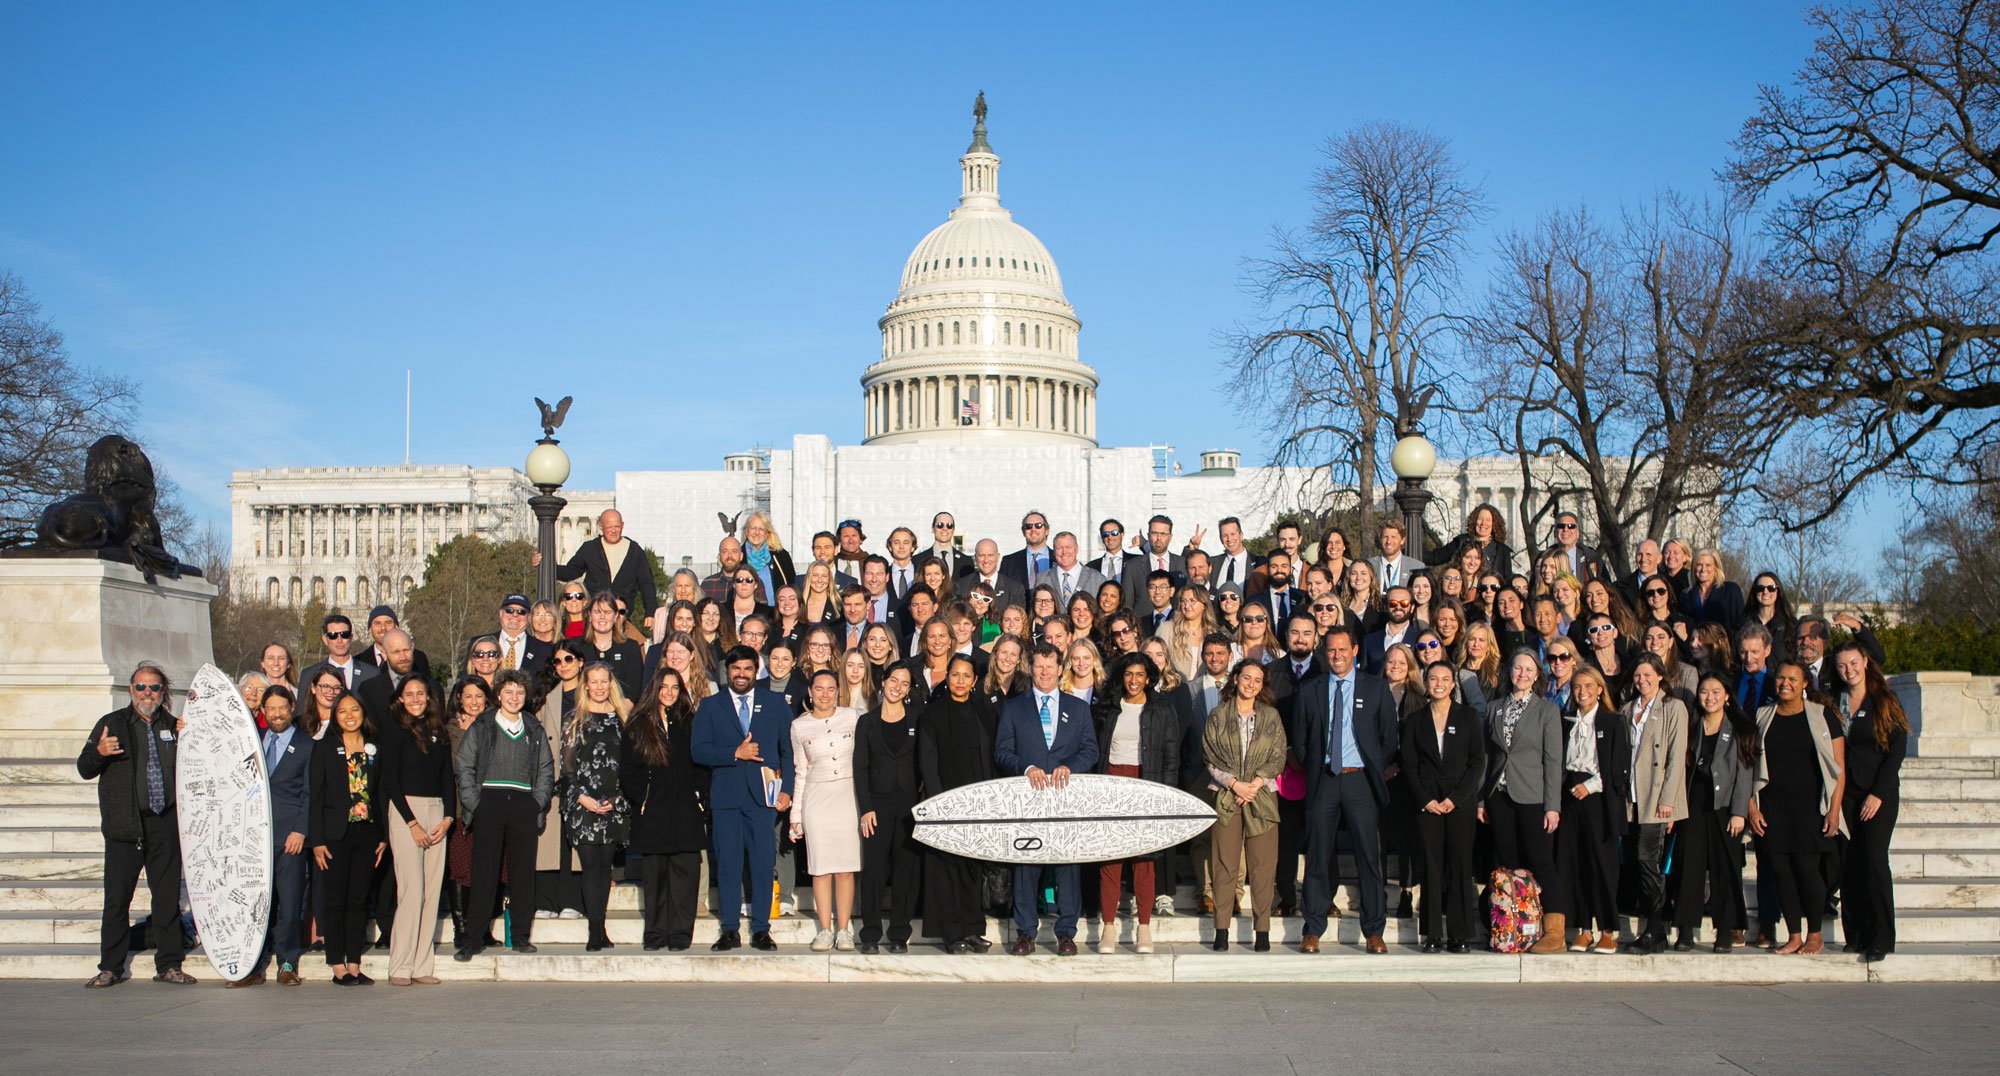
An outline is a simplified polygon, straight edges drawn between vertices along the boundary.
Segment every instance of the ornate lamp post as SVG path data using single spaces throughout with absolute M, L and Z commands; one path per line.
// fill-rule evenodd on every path
M 537 567 L 535 596 L 538 601 L 551 601 L 555 598 L 556 580 L 556 550 L 555 527 L 559 514 L 568 502 L 555 494 L 569 476 L 572 464 L 552 433 L 562 424 L 573 398 L 566 396 L 553 409 L 537 397 L 544 434 L 527 456 L 524 470 L 528 480 L 541 492 L 529 498 L 528 504 L 538 523 L 537 546 L 539 561 Z
M 1406 555 L 1422 560 L 1424 554 L 1425 536 L 1423 521 L 1425 510 L 1433 497 L 1424 486 L 1437 464 L 1435 448 L 1415 426 L 1408 427 L 1391 450 L 1391 469 L 1399 480 L 1394 498 L 1401 512 L 1408 537 Z

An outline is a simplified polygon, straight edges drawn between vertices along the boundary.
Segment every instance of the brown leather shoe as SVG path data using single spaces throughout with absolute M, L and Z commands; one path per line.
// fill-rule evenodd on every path
M 1075 956 L 1079 952 L 1078 947 L 1073 937 L 1058 938 L 1056 949 L 1057 955 L 1064 957 Z
M 1026 956 L 1031 955 L 1035 950 L 1035 941 L 1033 937 L 1024 934 L 1018 936 L 1016 941 L 1010 945 L 1008 951 L 1011 955 Z
M 266 981 L 265 977 L 260 971 L 240 980 L 225 982 L 225 988 L 236 988 L 263 985 Z
M 193 985 L 199 981 L 179 967 L 174 967 L 159 972 L 153 977 L 153 981 L 177 985 Z
M 93 989 L 103 989 L 118 985 L 126 980 L 127 976 L 117 974 L 111 971 L 101 970 L 85 983 L 85 987 Z
M 1200 908 L 1203 915 L 1214 915 L 1214 904 L 1212 896 L 1203 896 L 1200 901 Z
M 282 970 L 278 973 L 277 980 L 278 985 L 283 986 L 295 986 L 301 983 L 300 977 L 295 971 L 289 970 Z
M 1383 954 L 1387 953 L 1387 947 L 1383 938 L 1379 936 L 1368 936 L 1365 942 L 1365 951 L 1371 954 Z
M 1301 953 L 1308 954 L 1318 954 L 1320 950 L 1320 935 L 1306 934 L 1301 938 L 1300 949 Z

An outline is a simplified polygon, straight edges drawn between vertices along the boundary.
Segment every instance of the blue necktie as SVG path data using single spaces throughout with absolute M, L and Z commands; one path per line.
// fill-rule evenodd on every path
M 1032 554 L 1033 568 L 1031 575 L 1031 579 L 1036 578 L 1045 570 L 1045 564 L 1044 560 L 1040 554 Z
M 278 734 L 266 733 L 266 744 L 267 776 L 275 771 L 278 761 L 278 746 L 280 741 Z
M 1341 732 L 1344 722 L 1344 681 L 1337 677 L 1331 677 L 1331 698 L 1325 764 L 1329 772 L 1338 772 L 1339 766 L 1336 760 L 1340 758 L 1342 753 Z
M 738 696 L 738 715 L 741 729 L 745 735 L 749 735 L 751 724 L 751 712 L 748 696 Z
M 1051 710 L 1049 697 L 1045 695 L 1040 698 L 1040 718 L 1045 741 L 1045 748 L 1052 749 L 1056 726 Z

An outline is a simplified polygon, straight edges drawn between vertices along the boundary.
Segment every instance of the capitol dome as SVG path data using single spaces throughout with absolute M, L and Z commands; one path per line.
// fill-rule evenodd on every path
M 976 103 L 973 141 L 960 160 L 961 192 L 958 208 L 918 243 L 905 263 L 896 297 L 878 323 L 882 333 L 881 358 L 864 372 L 864 444 L 891 444 L 964 440 L 1095 444 L 1095 374 L 1077 358 L 1078 321 L 1063 292 L 1060 275 L 1045 245 L 1001 206 L 997 190 L 998 157 L 987 143 L 983 94 Z

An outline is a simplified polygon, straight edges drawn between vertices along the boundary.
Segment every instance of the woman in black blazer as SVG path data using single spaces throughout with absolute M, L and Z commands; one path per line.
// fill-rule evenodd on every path
M 625 734 L 618 779 L 632 818 L 627 853 L 642 855 L 642 943 L 645 951 L 686 951 L 692 944 L 704 851 L 710 846 L 707 805 L 711 771 L 693 762 L 690 747 L 693 705 L 678 672 L 662 666 L 654 675 L 633 712 Z
M 1446 949 L 1455 954 L 1468 952 L 1473 929 L 1472 849 L 1476 831 L 1479 788 L 1485 772 L 1485 733 L 1470 705 L 1451 701 L 1458 679 L 1450 665 L 1438 661 L 1423 672 L 1428 703 L 1402 723 L 1401 772 L 1417 806 L 1416 828 L 1422 861 L 1420 879 L 1422 890 L 1420 932 L 1426 954 Z
M 922 853 L 914 838 L 912 809 L 920 798 L 917 759 L 917 714 L 910 702 L 912 672 L 907 666 L 895 665 L 883 675 L 879 704 L 860 718 L 855 729 L 854 784 L 862 836 L 862 860 L 855 914 L 862 924 L 857 936 L 857 951 L 868 955 L 880 951 L 882 939 L 881 910 L 884 885 L 890 889 L 891 901 L 887 946 L 890 953 L 907 953 L 912 920 L 919 906 Z
M 370 886 L 386 846 L 381 818 L 386 806 L 380 793 L 378 746 L 372 741 L 373 723 L 357 696 L 343 691 L 334 704 L 334 724 L 313 754 L 309 788 L 308 842 L 312 847 L 315 864 L 327 875 L 324 923 L 325 951 L 336 985 L 371 985 L 373 980 L 361 972 L 360 959 L 369 945 L 365 936 Z
M 1899 807 L 1899 770 L 1907 751 L 1909 727 L 1906 714 L 1862 644 L 1850 641 L 1835 649 L 1832 660 L 1846 692 L 1837 700 L 1848 715 L 1845 761 L 1848 770 L 1842 807 L 1850 830 L 1843 872 L 1842 926 L 1846 952 L 1861 952 L 1864 962 L 1878 961 L 1895 949 L 1895 911 L 1889 849 Z
M 1574 708 L 1562 717 L 1563 752 L 1562 803 L 1555 844 L 1558 876 L 1567 891 L 1550 897 L 1580 931 L 1568 948 L 1574 952 L 1616 952 L 1619 921 L 1617 898 L 1620 866 L 1618 839 L 1625 829 L 1625 812 L 1630 793 L 1629 723 L 1619 712 L 1603 673 L 1587 666 L 1575 675 L 1572 697 Z
M 1744 617 L 1744 596 L 1739 586 L 1725 578 L 1719 554 L 1712 550 L 1703 550 L 1695 556 L 1692 571 L 1692 583 L 1679 595 L 1679 608 L 1695 628 L 1707 624 L 1718 624 L 1733 638 Z

